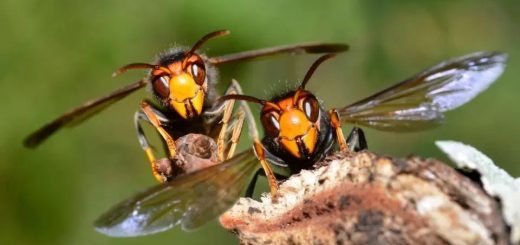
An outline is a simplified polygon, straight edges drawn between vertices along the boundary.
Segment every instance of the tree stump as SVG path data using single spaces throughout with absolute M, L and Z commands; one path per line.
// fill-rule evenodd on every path
M 222 226 L 236 234 L 242 244 L 510 244 L 510 229 L 502 217 L 500 202 L 486 193 L 478 179 L 469 174 L 463 174 L 439 161 L 414 157 L 403 159 L 383 157 L 367 151 L 357 153 L 337 153 L 320 162 L 315 170 L 305 170 L 281 184 L 279 191 L 275 197 L 264 195 L 260 202 L 247 198 L 242 198 L 228 211 L 219 218 Z

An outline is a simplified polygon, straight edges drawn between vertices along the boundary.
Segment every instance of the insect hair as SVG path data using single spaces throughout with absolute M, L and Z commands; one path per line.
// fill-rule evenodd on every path
M 276 100 L 281 98 L 297 89 L 300 83 L 299 82 L 291 82 L 287 80 L 283 80 L 285 81 L 279 81 L 275 83 L 270 85 L 267 90 L 264 90 L 265 98 L 265 99 L 270 100 Z

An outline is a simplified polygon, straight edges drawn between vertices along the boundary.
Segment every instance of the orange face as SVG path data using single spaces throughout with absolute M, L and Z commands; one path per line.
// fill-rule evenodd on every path
M 152 70 L 152 83 L 155 93 L 182 117 L 186 119 L 192 118 L 201 114 L 204 102 L 205 93 L 207 88 L 206 79 L 206 74 L 204 62 L 200 56 L 194 54 L 184 59 Z
M 304 90 L 298 90 L 295 94 L 274 102 L 267 102 L 262 109 L 262 115 L 261 120 L 265 131 L 268 136 L 276 139 L 284 149 L 296 158 L 307 158 L 314 152 L 318 138 L 319 128 L 319 104 L 316 98 L 311 94 Z

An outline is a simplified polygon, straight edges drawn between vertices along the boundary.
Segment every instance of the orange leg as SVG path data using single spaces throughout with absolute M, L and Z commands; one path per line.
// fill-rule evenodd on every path
M 253 142 L 253 147 L 257 157 L 258 158 L 263 169 L 265 173 L 269 184 L 270 190 L 271 195 L 273 196 L 277 193 L 278 189 L 278 182 L 273 171 L 270 166 L 265 157 L 265 151 L 263 146 L 259 139 L 259 135 L 254 116 L 253 115 L 248 104 L 244 101 L 240 101 L 241 109 L 244 113 L 245 119 L 248 129 L 248 133 Z M 242 95 L 242 91 L 241 91 L 237 81 L 233 79 L 232 83 L 235 83 L 238 88 L 237 93 Z
M 257 139 L 255 139 L 253 143 L 254 148 L 257 158 L 258 158 L 265 173 L 269 184 L 270 190 L 271 195 L 273 196 L 277 193 L 278 189 L 278 183 L 274 174 L 270 166 L 267 162 L 265 158 L 265 155 L 264 148 L 261 142 Z
M 169 159 L 173 159 L 176 155 L 176 149 L 174 140 L 162 126 L 161 121 L 167 121 L 160 113 L 153 109 L 153 108 L 147 101 L 142 101 L 140 106 L 141 110 L 136 113 L 134 120 L 136 127 L 140 144 L 146 155 L 150 164 L 153 174 L 156 180 L 162 183 L 166 181 L 167 177 L 162 174 L 159 170 L 158 162 L 156 158 L 152 148 L 149 144 L 139 123 L 140 119 L 146 121 L 152 124 L 163 138 L 167 146 L 169 154 Z
M 230 141 L 231 141 L 229 149 L 227 155 L 226 160 L 227 160 L 233 157 L 237 145 L 240 138 L 240 133 L 241 135 L 244 119 L 244 112 L 241 110 L 239 110 L 236 115 L 237 115 L 237 119 L 234 120 L 236 120 L 232 127 L 234 129 L 233 130 Z
M 168 132 L 163 128 L 159 119 L 152 109 L 152 108 L 146 101 L 142 101 L 141 104 L 141 109 L 147 117 L 152 125 L 154 126 L 163 138 L 164 139 L 166 144 L 169 151 L 169 155 L 170 159 L 174 158 L 176 155 L 176 148 L 174 139 L 170 136 Z
M 250 109 L 248 104 L 244 101 L 240 101 L 240 108 L 237 114 L 238 118 L 233 128 L 233 133 L 231 137 L 231 141 L 232 143 L 228 152 L 228 159 L 232 156 L 241 132 L 243 121 L 246 121 L 249 136 L 253 141 L 253 147 L 263 169 L 267 177 L 270 188 L 271 195 L 275 195 L 278 189 L 278 183 L 274 173 L 271 168 L 265 157 L 264 147 L 260 141 L 258 131 L 254 117 Z M 242 91 L 237 81 L 233 80 L 226 94 L 236 93 L 237 94 L 242 94 Z M 223 109 L 218 108 L 211 111 L 207 112 L 208 115 L 214 115 L 218 113 L 218 111 Z M 224 113 L 223 122 L 223 126 L 230 122 L 224 120 L 226 117 L 226 113 Z M 225 137 L 218 137 L 224 142 Z M 221 132 L 221 135 L 226 135 Z M 231 109 L 233 107 L 228 105 Z
M 335 131 L 337 142 L 339 146 L 340 151 L 349 151 L 349 149 L 346 143 L 343 132 L 342 133 L 341 123 L 339 119 L 339 116 L 335 108 L 328 111 L 328 112 L 330 119 L 331 124 Z
M 228 128 L 233 116 L 233 111 L 235 102 L 234 100 L 230 100 L 225 102 L 221 105 L 217 105 L 213 108 L 204 112 L 205 116 L 210 117 L 217 117 L 218 115 L 222 115 L 221 123 L 222 122 L 221 130 L 217 139 L 218 155 L 219 161 L 223 161 L 232 157 L 234 153 L 241 131 L 244 118 L 248 118 L 248 124 L 251 123 L 249 117 L 252 117 L 252 114 L 246 102 L 240 102 L 242 112 L 242 116 L 237 113 L 238 117 L 235 122 L 235 125 L 232 126 L 233 130 L 231 137 L 231 144 L 228 151 L 227 156 L 225 154 L 227 147 L 226 141 L 229 136 Z M 232 80 L 232 81 L 227 90 L 225 95 L 234 94 L 242 94 L 242 90 L 239 84 L 236 80 Z M 253 125 L 250 127 L 257 128 L 254 124 L 254 117 L 253 120 Z
M 229 121 L 231 120 L 234 104 L 234 100 L 229 100 L 225 102 L 224 110 L 222 120 L 222 127 L 219 135 L 217 140 L 218 154 L 219 161 L 224 161 L 225 159 L 224 155 L 225 155 L 226 146 L 225 141 L 226 138 Z M 225 94 L 234 94 L 235 92 L 233 91 Z

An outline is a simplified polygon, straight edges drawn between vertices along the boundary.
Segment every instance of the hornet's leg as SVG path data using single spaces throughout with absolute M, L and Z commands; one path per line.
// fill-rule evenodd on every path
M 348 151 L 349 151 L 349 149 L 345 140 L 344 135 L 342 131 L 341 124 L 338 113 L 337 113 L 336 109 L 332 109 L 328 111 L 328 112 L 330 119 L 331 124 L 333 128 L 335 131 L 336 139 L 339 146 L 339 150 L 343 152 Z
M 246 103 L 242 101 L 246 108 L 245 112 L 249 135 L 253 141 L 253 147 L 257 157 L 259 160 L 266 176 L 269 184 L 271 195 L 275 195 L 278 190 L 278 183 L 274 173 L 271 168 L 265 157 L 264 148 L 260 140 L 257 127 L 256 128 L 256 123 L 252 114 L 252 113 Z
M 368 147 L 366 139 L 364 133 L 362 129 L 357 127 L 354 127 L 348 137 L 347 140 L 348 147 L 350 151 L 357 152 L 368 149 Z
M 243 109 L 249 135 L 253 142 L 253 147 L 256 155 L 259 160 L 267 178 L 270 188 L 271 194 L 273 195 L 277 192 L 278 188 L 278 184 L 275 175 L 265 157 L 264 148 L 260 140 L 254 117 L 248 105 L 245 101 L 240 101 L 241 109 Z M 237 94 L 242 94 L 242 91 L 237 81 L 232 79 L 232 86 L 235 90 Z
M 221 123 L 222 123 L 220 132 L 217 141 L 218 157 L 219 161 L 223 161 L 228 158 L 225 157 L 226 145 L 226 139 L 228 135 L 228 125 L 232 117 L 233 110 L 235 101 L 233 100 L 229 100 L 222 103 L 216 105 L 210 109 L 204 112 L 204 114 L 208 119 L 210 121 L 215 120 L 212 118 L 217 118 L 222 115 Z M 224 95 L 241 93 L 241 89 L 239 85 L 234 80 L 232 82 L 226 91 Z
M 228 100 L 221 104 L 215 106 L 215 107 L 208 110 L 203 114 L 208 117 L 216 117 L 222 114 L 221 122 L 222 122 L 221 130 L 218 137 L 217 141 L 218 151 L 218 155 L 219 161 L 223 161 L 232 157 L 234 153 L 241 132 L 243 120 L 244 116 L 247 117 L 253 117 L 248 104 L 244 102 L 240 102 L 242 111 L 245 115 L 241 117 L 240 112 L 236 114 L 238 118 L 234 120 L 234 125 L 231 127 L 229 126 L 231 122 L 233 113 L 234 106 L 235 100 Z M 232 81 L 225 93 L 225 95 L 234 94 L 242 94 L 242 90 L 239 84 L 236 80 L 232 80 Z M 225 153 L 227 148 L 226 143 L 229 134 L 228 129 L 233 127 L 233 131 L 231 137 L 231 144 L 229 147 L 227 157 Z M 248 119 L 248 123 L 252 120 Z
M 145 135 L 140 123 L 141 120 L 148 122 L 154 126 L 164 140 L 167 146 L 169 153 L 169 158 L 172 159 L 176 156 L 176 151 L 175 142 L 173 139 L 166 131 L 161 124 L 168 122 L 168 119 L 159 111 L 155 109 L 146 101 L 142 101 L 140 106 L 140 110 L 136 113 L 134 117 L 134 121 L 136 128 L 139 142 L 142 148 L 145 152 L 149 162 L 152 169 L 152 172 L 157 181 L 162 182 L 167 181 L 167 177 L 161 172 L 159 167 L 158 162 L 153 152 L 152 148 L 148 142 Z
M 258 138 L 253 138 L 253 147 L 257 157 L 259 160 L 267 178 L 269 184 L 271 195 L 274 196 L 278 190 L 278 183 L 274 173 L 271 168 L 265 157 L 265 152 L 264 148 L 262 144 Z
M 240 135 L 242 131 L 243 124 L 245 117 L 245 113 L 243 109 L 244 108 L 240 108 L 238 112 L 236 114 L 236 118 L 235 118 L 233 123 L 228 127 L 232 129 L 232 131 L 229 148 L 228 150 L 226 160 L 227 160 L 233 157 L 237 145 L 240 138 Z
M 256 183 L 258 179 L 258 176 L 265 176 L 265 171 L 262 170 L 264 169 L 258 169 L 254 175 L 248 186 L 246 191 L 245 196 L 246 197 L 252 198 L 255 189 Z M 288 178 L 289 176 L 282 175 L 274 173 L 276 178 L 280 180 L 284 180 Z

